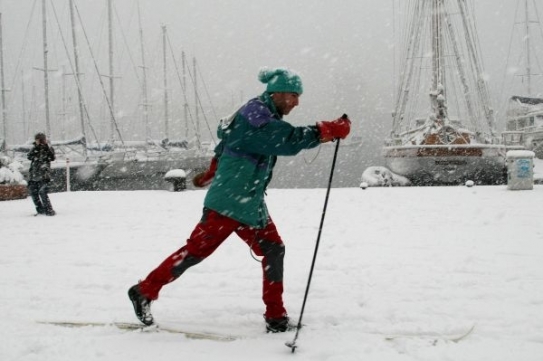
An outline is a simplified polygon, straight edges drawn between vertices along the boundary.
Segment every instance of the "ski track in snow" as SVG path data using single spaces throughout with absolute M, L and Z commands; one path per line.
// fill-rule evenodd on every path
M 74 192 L 51 194 L 57 217 L 33 217 L 31 199 L 1 202 L 0 303 L 4 314 L 0 335 L 0 361 L 135 360 L 161 359 L 262 361 L 294 357 L 298 360 L 447 360 L 540 361 L 543 356 L 543 233 L 540 214 L 543 186 L 536 185 L 533 191 L 508 191 L 505 186 L 402 188 L 340 188 L 331 191 L 318 257 L 295 356 L 283 343 L 291 341 L 295 334 L 265 334 L 262 314 L 260 265 L 252 258 L 246 245 L 233 235 L 210 258 L 186 272 L 179 280 L 165 287 L 152 308 L 157 322 L 195 332 L 213 332 L 243 336 L 239 341 L 225 342 L 187 339 L 180 335 L 119 330 L 113 327 L 68 328 L 39 324 L 35 321 L 137 322 L 126 294 L 128 288 L 184 243 L 200 216 L 205 191 Z M 298 319 L 322 211 L 326 189 L 268 190 L 267 203 L 287 247 L 285 262 L 285 303 L 294 322 Z M 385 335 L 440 333 L 446 335 L 461 333 L 475 324 L 475 330 L 458 343 L 437 337 L 401 337 L 387 342 Z

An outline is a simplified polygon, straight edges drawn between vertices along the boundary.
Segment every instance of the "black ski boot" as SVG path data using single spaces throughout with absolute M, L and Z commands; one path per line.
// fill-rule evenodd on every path
M 34 215 L 38 216 L 36 215 L 42 215 L 46 213 L 46 211 L 44 207 L 40 205 L 36 207 L 36 212 L 38 212 Z
M 296 325 L 290 323 L 290 320 L 288 316 L 283 316 L 285 317 L 277 318 L 265 318 L 266 328 L 266 332 L 277 333 L 282 332 L 291 331 L 296 329 Z
M 133 285 L 128 291 L 128 296 L 132 303 L 134 308 L 135 313 L 138 319 L 145 325 L 149 326 L 154 324 L 154 320 L 151 311 L 151 304 L 152 300 L 149 299 L 140 293 L 138 285 Z

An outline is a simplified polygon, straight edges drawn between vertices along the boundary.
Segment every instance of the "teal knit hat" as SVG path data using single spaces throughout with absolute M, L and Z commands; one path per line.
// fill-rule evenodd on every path
M 281 92 L 296 93 L 300 95 L 303 93 L 303 85 L 300 76 L 293 71 L 285 68 L 280 68 L 270 69 L 266 67 L 259 70 L 258 78 L 262 83 L 267 84 L 266 92 L 270 93 Z

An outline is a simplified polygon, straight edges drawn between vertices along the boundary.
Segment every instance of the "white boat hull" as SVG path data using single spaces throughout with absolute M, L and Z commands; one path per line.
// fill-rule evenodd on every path
M 394 173 L 406 177 L 415 184 L 437 185 L 442 184 L 461 184 L 469 179 L 479 184 L 504 184 L 506 172 L 505 153 L 505 147 L 498 145 L 431 145 L 409 146 L 390 146 L 384 147 L 384 155 L 386 166 Z
M 534 130 L 526 131 L 523 135 L 523 142 L 526 149 L 534 152 L 536 157 L 543 160 L 543 126 L 542 128 L 532 129 Z

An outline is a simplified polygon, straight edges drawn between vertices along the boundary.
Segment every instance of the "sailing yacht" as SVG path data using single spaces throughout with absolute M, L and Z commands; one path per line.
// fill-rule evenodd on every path
M 402 68 L 398 86 L 392 128 L 383 148 L 386 166 L 394 173 L 408 178 L 415 185 L 457 184 L 470 180 L 480 184 L 496 184 L 505 182 L 505 148 L 496 134 L 494 113 L 491 107 L 475 30 L 474 18 L 470 12 L 471 8 L 466 1 L 438 0 L 411 0 L 400 3 L 406 7 L 405 32 Z
M 515 26 L 521 25 L 522 30 L 520 36 L 522 40 L 514 45 L 522 44 L 522 48 L 520 60 L 522 63 L 510 68 L 509 60 L 506 68 L 518 70 L 514 74 L 516 79 L 523 79 L 520 89 L 508 82 L 507 89 L 514 89 L 515 93 L 508 99 L 505 114 L 505 121 L 506 129 L 502 134 L 503 139 L 507 146 L 511 148 L 518 147 L 534 151 L 536 157 L 543 158 L 543 69 L 543 28 L 535 0 L 518 0 L 515 17 Z M 510 46 L 510 55 L 512 52 L 512 46 Z M 521 68 L 524 73 L 519 74 Z M 522 21 L 516 19 L 522 17 Z M 512 39 L 517 38 L 512 35 Z

